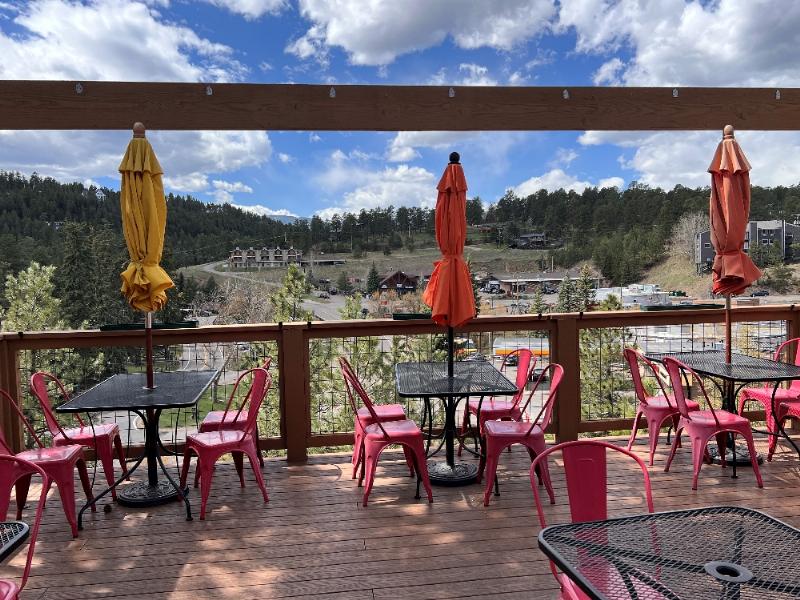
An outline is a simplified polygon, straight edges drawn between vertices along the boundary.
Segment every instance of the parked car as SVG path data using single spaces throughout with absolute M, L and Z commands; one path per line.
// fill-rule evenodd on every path
M 761 290 L 756 290 L 751 293 L 751 297 L 756 297 L 767 296 L 769 295 L 769 291 L 765 289 L 759 289 Z
M 333 287 L 329 288 L 329 294 L 332 295 L 336 295 L 338 294 L 338 290 L 336 287 Z
M 328 293 L 324 291 L 323 291 L 318 294 L 318 298 L 323 299 L 327 299 L 330 297 Z

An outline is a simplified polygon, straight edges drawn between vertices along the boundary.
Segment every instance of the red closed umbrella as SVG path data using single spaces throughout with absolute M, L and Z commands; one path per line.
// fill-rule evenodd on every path
M 730 296 L 739 294 L 760 277 L 761 272 L 744 250 L 745 235 L 749 219 L 751 193 L 749 175 L 750 165 L 741 148 L 734 138 L 734 131 L 732 125 L 726 125 L 723 132 L 723 140 L 719 143 L 711 164 L 708 169 L 712 177 L 709 213 L 711 240 L 716 252 L 712 269 L 713 293 L 726 296 L 726 359 L 730 363 L 731 345 L 730 322 Z
M 454 152 L 450 154 L 450 161 L 437 187 L 438 193 L 436 208 L 436 238 L 443 257 L 435 263 L 435 267 L 422 299 L 432 308 L 432 318 L 438 325 L 448 326 L 449 357 L 448 355 L 449 373 L 452 377 L 453 350 L 452 345 L 452 329 L 468 321 L 476 315 L 470 271 L 462 255 L 466 239 L 466 197 L 467 185 L 458 153 Z

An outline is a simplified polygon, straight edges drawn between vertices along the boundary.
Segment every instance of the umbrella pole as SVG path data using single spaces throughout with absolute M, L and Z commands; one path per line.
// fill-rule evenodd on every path
M 152 317 L 152 312 L 145 312 L 145 341 L 146 363 L 146 369 L 147 389 L 154 389 L 153 357 Z
M 452 326 L 448 326 L 447 336 L 448 358 L 448 377 L 453 378 L 453 369 L 454 347 L 454 334 Z
M 731 363 L 732 358 L 731 341 L 731 303 L 730 294 L 725 294 L 725 354 L 727 363 Z

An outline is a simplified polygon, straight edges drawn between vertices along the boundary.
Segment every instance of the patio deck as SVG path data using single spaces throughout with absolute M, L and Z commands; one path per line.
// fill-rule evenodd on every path
M 116 506 L 107 515 L 101 510 L 89 517 L 79 538 L 72 541 L 55 492 L 51 494 L 25 599 L 132 598 L 199 600 L 207 598 L 286 598 L 327 600 L 490 598 L 505 600 L 557 598 L 556 584 L 535 541 L 538 530 L 528 478 L 528 456 L 519 448 L 504 457 L 499 471 L 502 495 L 487 508 L 482 506 L 482 487 L 434 488 L 435 503 L 413 500 L 414 482 L 403 475 L 407 472 L 400 453 L 386 453 L 367 509 L 360 506 L 361 491 L 350 478 L 349 454 L 312 456 L 306 465 L 289 465 L 282 459 L 267 460 L 265 471 L 271 501 L 264 506 L 250 474 L 245 490 L 240 491 L 232 463 L 218 466 L 206 521 L 185 522 L 177 505 L 138 510 Z M 697 493 L 690 490 L 690 448 L 679 451 L 670 474 L 662 472 L 667 448 L 662 444 L 652 472 L 656 511 L 723 503 L 750 506 L 800 527 L 800 461 L 787 450 L 779 451 L 773 463 L 763 465 L 765 489 L 757 489 L 750 468 L 742 468 L 737 481 L 717 467 L 704 467 Z M 643 511 L 640 476 L 617 458 L 608 467 L 612 515 Z M 563 473 L 558 464 L 551 469 L 558 503 L 549 509 L 551 522 L 567 519 Z M 635 448 L 646 458 L 644 439 Z M 11 565 L 20 565 L 24 557 L 17 554 Z M 3 566 L 3 574 L 19 570 Z

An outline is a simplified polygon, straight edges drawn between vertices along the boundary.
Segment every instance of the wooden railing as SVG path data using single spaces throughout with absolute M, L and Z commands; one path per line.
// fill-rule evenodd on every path
M 277 364 L 279 388 L 280 435 L 262 440 L 262 449 L 285 450 L 288 461 L 301 461 L 306 459 L 309 448 L 352 444 L 352 432 L 312 433 L 312 405 L 311 382 L 320 374 L 311 372 L 310 348 L 314 340 L 426 335 L 441 334 L 443 330 L 427 320 L 355 320 L 299 323 L 217 326 L 177 330 L 155 330 L 155 345 L 205 344 L 241 342 L 274 342 L 277 347 Z M 576 439 L 580 434 L 631 428 L 632 417 L 583 420 L 580 376 L 581 333 L 586 330 L 609 328 L 631 328 L 649 326 L 723 323 L 724 315 L 722 308 L 701 310 L 676 310 L 653 312 L 630 311 L 479 317 L 460 329 L 465 334 L 512 332 L 532 332 L 549 338 L 550 360 L 562 364 L 565 370 L 555 420 L 550 430 L 559 441 Z M 0 388 L 7 390 L 16 399 L 22 399 L 24 382 L 20 373 L 20 354 L 29 350 L 125 347 L 141 347 L 143 343 L 142 331 L 77 331 L 0 333 Z M 784 337 L 800 337 L 800 307 L 786 305 L 739 307 L 732 311 L 735 322 L 785 322 Z M 20 425 L 6 405 L 0 411 L 3 433 L 13 446 L 20 447 L 23 439 Z

